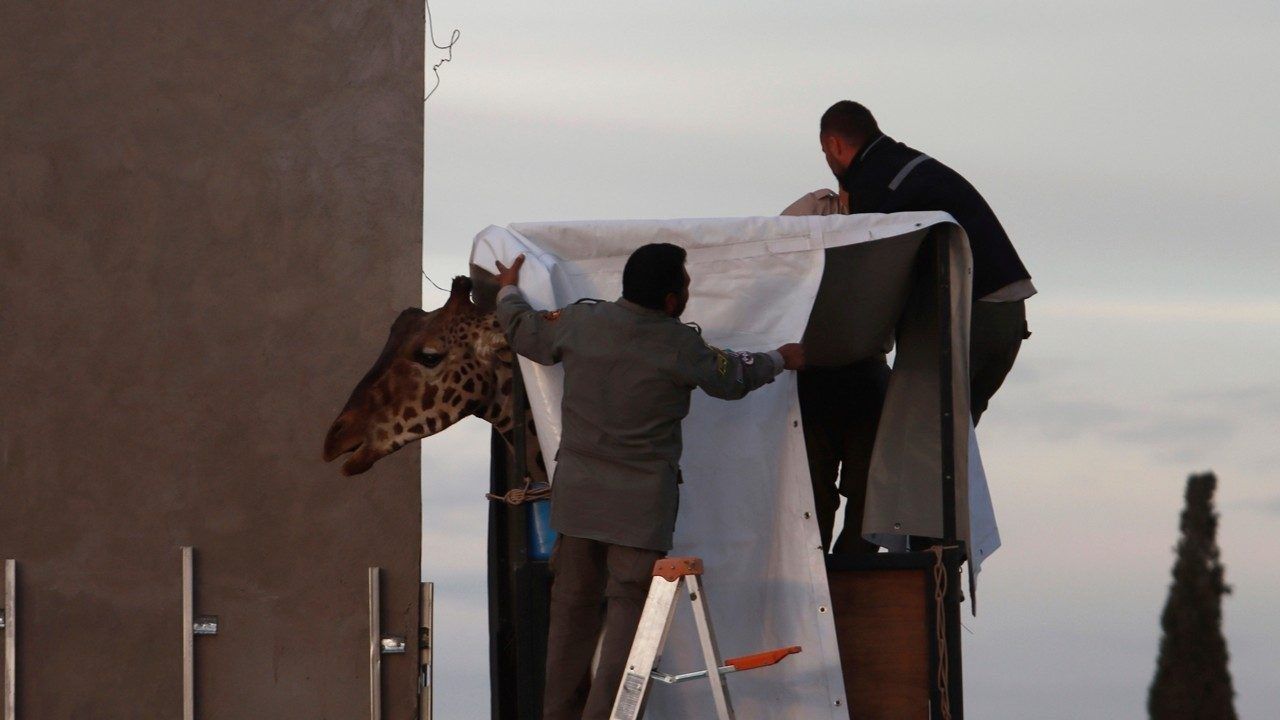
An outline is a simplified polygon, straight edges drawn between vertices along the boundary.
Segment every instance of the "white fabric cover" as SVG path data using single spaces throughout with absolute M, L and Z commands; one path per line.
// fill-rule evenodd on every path
M 691 413 L 684 423 L 684 480 L 673 555 L 697 555 L 705 561 L 704 583 L 722 656 L 729 657 L 795 644 L 804 650 L 773 667 L 727 676 L 732 699 L 741 717 L 847 720 L 848 713 L 801 428 L 795 374 L 789 372 L 742 400 L 728 403 L 695 391 Z M 700 323 L 707 342 L 726 349 L 764 351 L 802 338 L 823 276 L 825 248 L 895 239 L 938 225 L 954 229 L 953 258 L 959 261 L 955 277 L 968 297 L 968 241 L 945 213 L 881 215 L 545 223 L 489 227 L 476 236 L 471 263 L 492 271 L 498 259 L 508 264 L 521 252 L 527 256 L 519 285 L 534 307 L 557 308 L 584 297 L 614 300 L 621 294 L 621 270 L 632 249 L 649 242 L 672 242 L 687 249 L 692 296 L 683 320 Z M 902 471 L 935 485 L 937 476 L 919 472 L 931 465 L 881 458 L 873 462 L 884 477 L 871 477 L 868 516 L 907 518 L 900 528 L 874 527 L 876 540 L 890 546 L 905 533 L 941 535 L 928 519 L 905 514 L 891 477 Z M 554 457 L 560 433 L 561 370 L 520 361 L 545 458 Z M 703 681 L 653 688 L 647 717 L 657 720 L 714 717 L 709 691 Z M 987 558 L 999 543 L 974 437 L 970 432 L 956 459 L 968 458 L 969 497 L 983 506 L 972 510 L 973 539 L 985 542 L 975 559 Z M 678 612 L 661 666 L 672 673 L 699 669 L 700 657 L 687 601 Z M 920 447 L 938 447 L 938 419 L 925 423 L 885 408 L 891 435 L 911 445 L 917 434 L 932 435 Z M 963 341 L 967 365 L 967 305 L 956 338 Z M 901 455 L 907 448 L 877 447 L 876 456 Z M 958 503 L 965 500 L 963 477 L 957 477 Z

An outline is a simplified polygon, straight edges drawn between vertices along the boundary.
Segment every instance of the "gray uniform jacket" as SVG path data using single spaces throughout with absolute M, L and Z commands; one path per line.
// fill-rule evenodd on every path
M 716 398 L 737 399 L 769 382 L 784 368 L 779 353 L 737 353 L 709 347 L 695 329 L 665 314 L 625 301 L 574 304 L 556 312 L 535 311 L 516 288 L 506 287 L 500 293 L 496 312 L 513 350 L 541 365 L 563 364 L 562 434 L 552 492 L 551 524 L 559 533 L 632 547 L 664 551 L 671 549 L 678 504 L 679 463 L 682 451 L 681 421 L 689 412 L 691 391 L 698 387 Z

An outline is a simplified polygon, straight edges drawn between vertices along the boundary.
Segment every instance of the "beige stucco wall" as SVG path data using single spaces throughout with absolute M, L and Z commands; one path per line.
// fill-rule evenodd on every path
M 181 717 L 180 545 L 197 548 L 197 612 L 221 616 L 219 636 L 196 638 L 200 718 L 367 718 L 366 566 L 384 567 L 384 630 L 416 637 L 420 510 L 417 450 L 406 450 L 358 479 L 345 479 L 320 461 L 321 439 L 349 390 L 374 357 L 397 310 L 418 303 L 421 242 L 423 7 L 417 2 L 229 3 L 149 0 L 129 2 L 5 2 L 0 13 L 0 523 L 0 556 L 20 560 L 19 708 L 22 719 Z M 416 668 L 412 655 L 385 657 L 385 718 L 409 718 L 413 710 Z

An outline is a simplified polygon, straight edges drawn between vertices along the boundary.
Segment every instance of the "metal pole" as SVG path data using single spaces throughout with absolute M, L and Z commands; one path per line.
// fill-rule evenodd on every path
M 527 404 L 519 358 L 515 357 L 513 363 L 513 446 L 515 474 L 517 483 L 523 483 L 528 474 L 527 461 Z
M 433 710 L 433 649 L 434 583 L 424 581 L 421 585 L 420 606 L 420 637 L 419 720 L 432 720 Z
M 963 720 L 964 716 L 963 669 L 961 632 L 962 632 L 960 604 L 962 592 L 959 582 L 959 569 L 965 555 L 956 550 L 955 555 L 944 563 L 949 576 L 948 581 L 949 589 L 948 596 L 945 600 L 946 638 L 949 658 L 948 663 L 949 675 L 948 679 L 949 701 L 952 720 Z
M 182 546 L 181 551 L 182 577 L 182 637 L 183 659 L 183 720 L 195 720 L 194 697 L 194 583 L 193 550 L 192 546 Z
M 380 568 L 371 566 L 368 570 L 369 655 L 369 695 L 371 720 L 381 720 L 381 651 L 380 604 Z
M 8 558 L 5 562 L 5 586 L 3 626 L 5 634 L 4 647 L 5 670 L 3 687 L 4 691 L 4 720 L 16 720 L 16 672 L 17 658 L 16 647 L 17 625 L 17 588 L 16 584 L 17 568 L 16 560 Z
M 949 245 L 940 231 L 935 229 L 937 306 L 939 345 L 939 381 L 942 501 L 944 544 L 954 544 L 957 539 L 955 469 L 953 386 L 952 340 L 951 325 L 952 320 Z
M 510 524 L 508 517 L 512 508 L 504 503 L 492 502 L 489 507 L 489 530 L 487 548 L 489 624 L 490 692 L 491 720 L 518 720 L 515 710 L 516 687 L 514 681 L 516 667 L 511 649 L 515 644 L 515 622 L 508 599 L 513 578 L 508 567 Z M 500 496 L 510 488 L 511 465 L 508 458 L 509 450 L 508 441 L 495 430 L 491 436 L 491 459 L 490 492 Z
M 963 720 L 963 699 L 960 623 L 960 566 L 967 550 L 958 536 L 955 458 L 955 433 L 952 334 L 951 326 L 953 315 L 950 278 L 950 246 L 942 232 L 935 230 L 937 307 L 939 342 L 939 413 L 944 545 L 960 545 L 953 558 L 944 560 L 944 570 L 947 574 L 948 594 L 944 599 L 945 637 L 948 656 L 948 701 L 951 720 Z

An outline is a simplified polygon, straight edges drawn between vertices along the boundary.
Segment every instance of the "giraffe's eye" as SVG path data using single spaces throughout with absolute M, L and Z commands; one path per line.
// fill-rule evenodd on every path
M 429 350 L 419 350 L 415 353 L 414 360 L 418 363 L 429 368 L 433 368 L 440 364 L 444 357 L 443 354 Z

